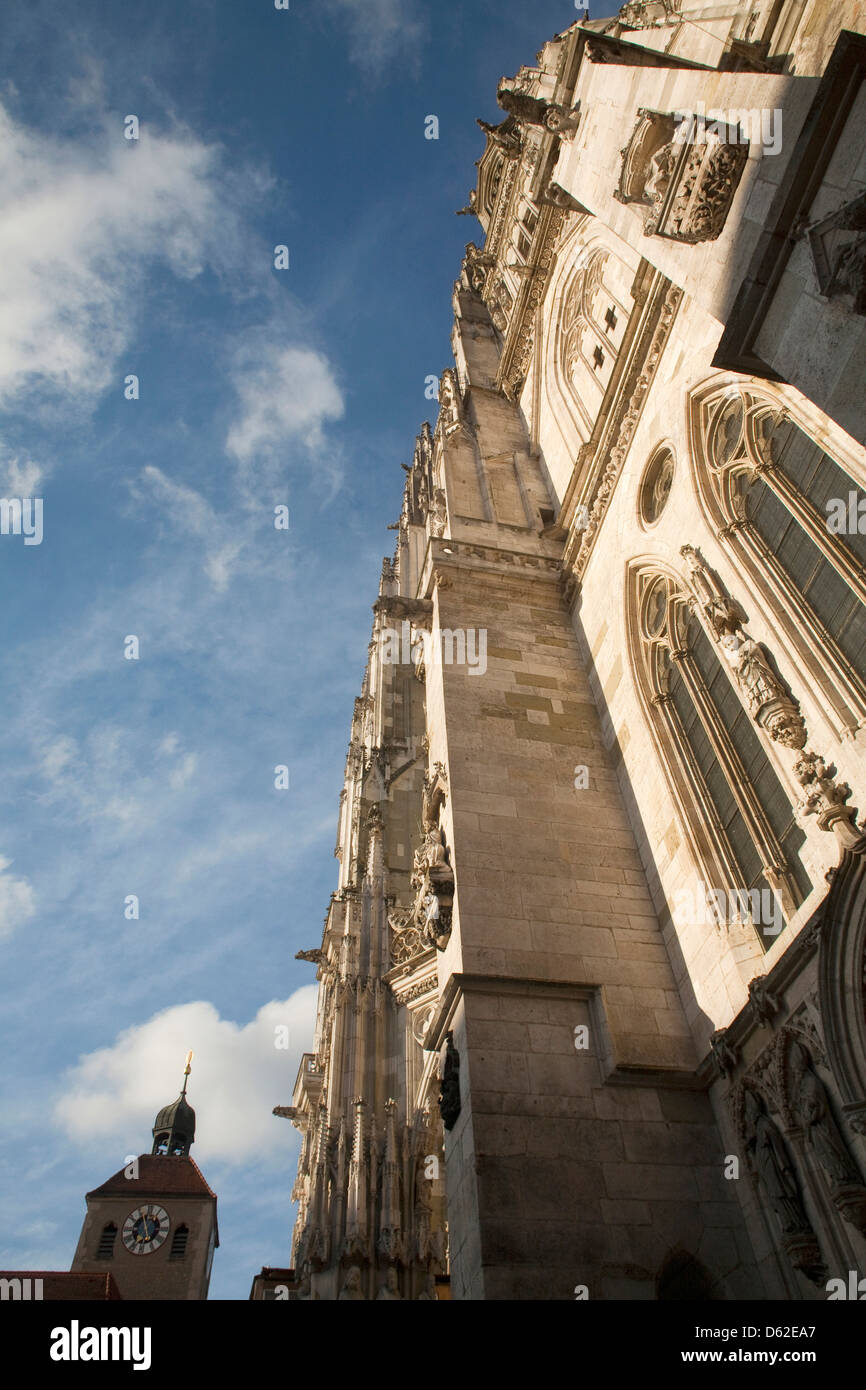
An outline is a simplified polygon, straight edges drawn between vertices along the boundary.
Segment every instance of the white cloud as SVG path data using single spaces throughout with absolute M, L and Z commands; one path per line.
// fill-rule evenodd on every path
M 216 1158 L 234 1165 L 286 1151 L 287 1136 L 281 1128 L 287 1123 L 272 1116 L 273 1105 L 289 1103 L 301 1054 L 310 1047 L 315 1017 L 316 985 L 305 985 L 284 1000 L 267 1002 L 244 1027 L 221 1017 L 213 1005 L 203 1000 L 175 1006 L 120 1034 L 113 1045 L 86 1055 L 64 1075 L 62 1095 L 54 1108 L 55 1119 L 71 1140 L 91 1146 L 95 1139 L 113 1141 L 117 1154 L 150 1151 L 150 1131 L 157 1111 L 176 1096 L 180 1088 L 183 1059 L 188 1048 L 195 1053 L 188 1094 L 196 1113 L 197 1139 L 192 1153 L 202 1161 Z M 289 1027 L 289 1049 L 275 1047 L 277 1026 Z
M 179 790 L 190 780 L 195 773 L 198 761 L 197 755 L 193 753 L 187 753 L 169 775 L 169 785 L 174 790 Z
M 34 916 L 35 910 L 34 893 L 31 885 L 26 879 L 7 874 L 6 870 L 10 867 L 12 861 L 0 856 L 0 939 L 10 935 L 22 924 Z
M 29 459 L 23 462 L 17 457 L 5 461 L 0 472 L 4 480 L 4 495 L 9 497 L 30 498 L 38 496 L 38 490 L 46 471 L 42 466 Z
M 387 63 L 403 55 L 416 61 L 418 48 L 425 36 L 425 26 L 415 0 L 327 0 L 327 6 L 337 22 L 345 24 L 348 32 L 350 59 L 370 75 L 379 75 Z
M 275 347 L 264 341 L 241 350 L 236 361 L 233 378 L 241 409 L 227 436 L 226 449 L 242 464 L 247 465 L 258 455 L 270 457 L 291 442 L 299 441 L 311 449 L 321 447 L 323 424 L 340 418 L 344 411 L 343 399 L 327 360 L 319 352 L 300 346 Z
M 222 195 L 219 149 L 186 134 L 159 134 L 143 123 L 139 141 L 124 140 L 122 124 L 116 117 L 90 143 L 68 141 L 36 133 L 20 124 L 0 104 L 0 178 L 4 191 L 0 230 L 0 406 L 20 404 L 36 389 L 49 387 L 52 397 L 61 396 L 64 409 L 86 412 L 101 392 L 118 379 L 118 359 L 131 340 L 137 300 L 147 266 L 156 261 L 166 262 L 177 277 L 193 278 L 210 262 L 225 264 L 224 240 L 232 244 L 238 227 Z

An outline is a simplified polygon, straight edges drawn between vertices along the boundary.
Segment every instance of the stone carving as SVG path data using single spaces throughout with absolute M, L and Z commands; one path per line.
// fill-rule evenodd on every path
M 644 235 L 657 235 L 691 244 L 719 237 L 748 158 L 748 141 L 741 141 L 739 128 L 728 128 L 724 139 L 715 122 L 701 123 L 694 116 L 678 125 L 673 115 L 641 108 L 632 137 L 621 152 L 622 162 L 619 181 L 613 195 L 621 202 L 644 205 Z
M 747 1130 L 746 1149 L 754 1172 L 778 1220 L 784 1247 L 795 1267 L 800 1269 L 814 1282 L 819 1283 L 826 1273 L 819 1247 L 805 1211 L 795 1168 L 784 1139 L 755 1092 L 747 1090 L 745 1096 L 745 1115 Z
M 438 1295 L 436 1289 L 436 1282 L 435 1277 L 432 1273 L 428 1273 L 425 1278 L 425 1284 L 416 1301 L 438 1301 Z
M 397 910 L 387 915 L 392 934 L 391 943 L 391 962 L 397 964 L 411 960 L 416 955 L 429 948 L 421 929 L 415 920 L 414 908 Z
M 790 748 L 799 749 L 806 744 L 807 732 L 797 704 L 772 668 L 762 645 L 750 637 L 743 625 L 745 615 L 740 607 L 723 588 L 716 575 L 708 568 L 695 546 L 683 545 L 680 551 L 686 561 L 695 603 L 703 616 L 710 634 L 730 666 L 752 717 L 774 740 Z
M 338 1301 L 353 1301 L 366 1300 L 361 1287 L 361 1272 L 357 1266 L 351 1266 L 348 1270 L 338 1295 Z
M 494 257 L 480 250 L 475 244 L 470 242 L 466 246 L 463 267 L 471 289 L 477 294 L 483 294 L 491 268 L 495 265 Z
M 465 215 L 478 216 L 478 207 L 477 194 L 476 190 L 470 190 L 468 197 L 468 204 L 463 208 L 456 210 L 456 215 L 462 216 Z
M 446 902 L 436 893 L 429 891 L 423 898 L 425 936 L 427 941 L 441 951 L 446 948 L 452 929 L 452 906 Z
M 738 1060 L 738 1055 L 736 1051 L 728 1041 L 726 1035 L 726 1031 L 722 1029 L 713 1032 L 709 1041 L 710 1049 L 721 1076 L 726 1077 L 732 1074 L 736 1067 Z
M 866 835 L 856 824 L 856 809 L 845 804 L 852 793 L 847 783 L 835 781 L 836 768 L 814 752 L 805 749 L 795 763 L 794 772 L 803 789 L 803 794 L 798 804 L 798 810 L 804 816 L 815 815 L 820 829 L 834 832 L 842 848 L 860 854 L 866 853 Z
M 832 297 L 850 294 L 853 300 L 852 307 L 854 313 L 866 315 L 866 194 L 862 194 L 809 227 L 807 232 L 821 295 Z
M 771 992 L 764 976 L 757 976 L 749 982 L 748 990 L 750 1004 L 757 1019 L 760 1023 L 770 1026 L 781 1005 L 776 995 Z
M 562 105 L 531 96 L 507 78 L 502 78 L 498 86 L 497 101 L 501 107 L 522 124 L 539 126 L 553 133 L 571 138 L 578 127 L 580 118 L 579 105 L 570 110 Z
M 448 437 L 460 428 L 462 421 L 462 412 L 458 385 L 455 370 L 447 367 L 441 374 L 439 396 L 440 411 L 437 423 L 437 431 Z
M 393 1267 L 389 1267 L 386 1273 L 385 1281 L 381 1286 L 377 1295 L 377 1301 L 384 1300 L 393 1301 L 402 1300 L 402 1296 L 399 1291 L 397 1275 L 396 1271 Z
M 453 1034 L 450 1030 L 446 1035 L 446 1053 L 441 1080 L 439 1098 L 439 1107 L 444 1127 L 450 1131 L 458 1119 L 461 1108 L 459 1068 L 460 1068 L 460 1058 L 453 1041 Z
M 303 960 L 312 963 L 321 964 L 325 958 L 322 949 L 300 950 L 295 955 L 295 960 Z
M 792 1049 L 792 1061 L 795 1080 L 795 1110 L 810 1145 L 830 1184 L 832 1200 L 841 1214 L 861 1232 L 866 1233 L 866 1187 L 836 1118 L 825 1086 L 815 1070 L 810 1054 L 802 1043 L 794 1042 Z
M 438 486 L 434 490 L 433 499 L 430 509 L 430 529 L 431 535 L 437 538 L 443 537 L 447 529 L 448 521 L 445 490 Z

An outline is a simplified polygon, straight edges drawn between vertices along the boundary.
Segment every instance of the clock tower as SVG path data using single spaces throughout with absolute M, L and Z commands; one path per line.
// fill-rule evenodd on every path
M 192 1053 L 187 1056 L 181 1093 L 173 1103 L 160 1110 L 153 1128 L 153 1151 L 130 1161 L 98 1188 L 86 1194 L 87 1212 L 71 1268 L 73 1272 L 113 1274 L 123 1300 L 206 1300 L 214 1249 L 218 1245 L 217 1200 L 189 1152 L 195 1136 L 195 1114 L 186 1097 Z

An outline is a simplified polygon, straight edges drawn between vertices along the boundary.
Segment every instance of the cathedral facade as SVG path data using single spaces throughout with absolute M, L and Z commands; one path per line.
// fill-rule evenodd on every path
M 302 952 L 319 977 L 318 1025 L 285 1115 L 302 1131 L 291 1298 L 822 1300 L 866 1270 L 866 836 L 858 818 L 866 804 L 866 44 L 857 0 L 633 0 L 614 19 L 575 23 L 497 90 L 503 121 L 489 126 L 468 208 L 484 234 L 468 246 L 454 294 L 453 364 L 441 371 L 436 428 L 423 424 L 406 474 L 394 555 L 383 562 L 364 682 L 355 704 L 335 852 L 340 870 L 320 945 Z

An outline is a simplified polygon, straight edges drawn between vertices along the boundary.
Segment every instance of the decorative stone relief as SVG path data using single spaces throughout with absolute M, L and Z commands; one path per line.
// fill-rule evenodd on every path
M 642 204 L 646 209 L 643 232 L 692 244 L 717 238 L 722 231 L 748 157 L 748 140 L 741 140 L 739 127 L 718 128 L 719 122 L 700 120 L 696 117 L 677 123 L 673 115 L 639 108 L 637 125 L 628 144 L 624 146 L 619 184 L 613 195 L 621 202 Z
M 714 572 L 706 565 L 697 549 L 690 545 L 683 545 L 680 552 L 686 561 L 694 597 L 692 606 L 697 607 L 705 621 L 705 625 L 731 668 L 752 718 L 775 740 L 790 748 L 800 749 L 806 744 L 807 732 L 797 704 L 770 665 L 763 646 L 750 637 L 743 626 L 745 616 L 741 608 L 724 589 Z
M 497 99 L 500 106 L 523 125 L 539 126 L 555 134 L 571 139 L 578 127 L 580 118 L 579 104 L 570 109 L 558 103 L 550 102 L 530 95 L 509 79 L 502 78 L 498 86 Z
M 806 229 L 821 294 L 829 298 L 851 295 L 853 312 L 862 315 L 866 314 L 866 193 L 863 193 Z
M 801 1042 L 794 1042 L 792 1049 L 792 1062 L 795 1081 L 795 1110 L 814 1154 L 829 1181 L 832 1201 L 844 1218 L 866 1235 L 866 1187 L 840 1126 L 836 1120 L 826 1087 L 816 1072 L 808 1049 Z
M 816 815 L 819 829 L 835 833 L 842 848 L 860 854 L 866 853 L 866 834 L 856 824 L 856 809 L 845 804 L 853 793 L 847 783 L 835 781 L 837 768 L 812 751 L 804 750 L 795 764 L 794 773 L 804 791 L 797 808 L 802 816 Z
M 777 1219 L 783 1247 L 795 1268 L 799 1269 L 813 1282 L 819 1285 L 826 1277 L 826 1270 L 817 1239 L 807 1216 L 794 1163 L 786 1143 L 759 1096 L 750 1088 L 744 1094 L 744 1113 L 746 1130 L 745 1149 L 751 1171 Z

